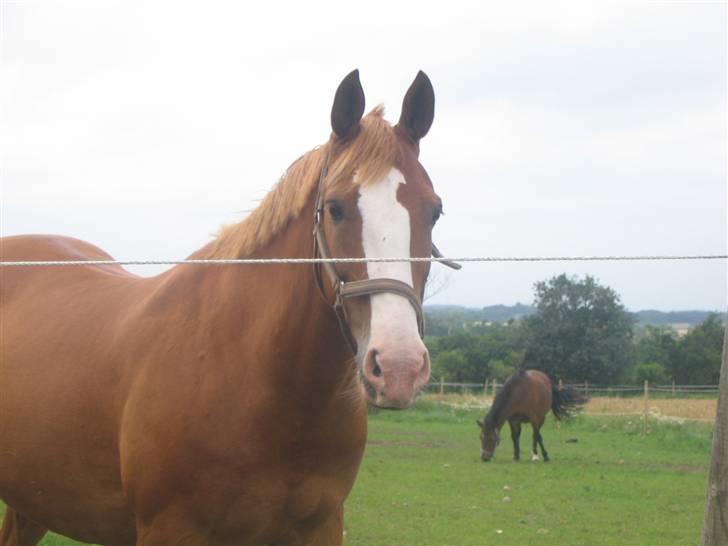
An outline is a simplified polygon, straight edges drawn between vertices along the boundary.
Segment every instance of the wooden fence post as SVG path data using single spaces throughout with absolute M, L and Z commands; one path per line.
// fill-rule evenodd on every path
M 493 380 L 492 387 L 493 395 L 493 399 L 495 399 L 497 392 L 497 380 L 495 377 Z
M 644 380 L 644 403 L 643 418 L 643 422 L 642 431 L 643 435 L 646 434 L 648 414 L 649 410 L 649 385 L 648 380 Z
M 444 378 L 445 377 L 441 376 L 440 381 L 440 395 L 443 395 L 444 393 Z
M 483 397 L 484 399 L 487 398 L 487 397 L 489 381 L 486 377 L 483 388 Z
M 701 546 L 716 546 L 728 544 L 728 528 L 725 523 L 728 519 L 728 462 L 726 458 L 728 454 L 728 323 L 726 323 L 723 346 L 722 360 L 719 384 L 719 395 L 713 437 L 712 456 L 709 477 L 702 535 L 701 540 Z
M 558 391 L 562 391 L 563 389 L 563 381 L 560 377 L 558 383 Z M 558 430 L 560 430 L 561 425 L 561 421 L 560 419 L 556 419 L 556 425 Z
M 589 385 L 588 381 L 585 381 L 584 386 L 584 390 L 585 396 L 589 397 Z

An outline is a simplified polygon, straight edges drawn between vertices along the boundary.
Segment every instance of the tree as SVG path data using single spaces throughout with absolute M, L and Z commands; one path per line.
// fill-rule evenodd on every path
M 643 362 L 635 365 L 630 376 L 630 382 L 641 384 L 646 381 L 653 385 L 667 383 L 669 380 L 668 374 L 665 368 L 662 364 L 655 362 Z
M 429 347 L 433 365 L 433 375 L 443 377 L 448 381 L 457 382 L 481 382 L 484 375 L 485 362 L 480 353 L 478 345 L 478 337 L 467 333 L 461 333 L 455 335 L 431 340 Z
M 526 319 L 526 343 L 525 362 L 526 366 L 540 369 L 553 376 L 568 381 L 581 381 L 586 380 L 597 383 L 610 383 L 620 379 L 633 362 L 632 335 L 634 319 L 621 303 L 618 296 L 612 289 L 598 284 L 590 275 L 581 280 L 563 274 L 535 285 L 535 301 L 536 313 Z
M 479 336 L 472 333 L 460 333 L 444 337 L 426 339 L 433 365 L 433 377 L 442 377 L 449 381 L 481 383 L 487 379 L 495 377 L 501 381 L 523 363 L 523 334 L 521 325 L 517 322 L 513 321 L 506 324 L 494 324 L 478 328 Z
M 457 349 L 440 351 L 433 360 L 432 372 L 435 377 L 441 377 L 445 378 L 449 381 L 458 382 L 467 382 L 469 372 L 465 356 L 461 350 Z
M 669 327 L 661 326 L 663 327 L 648 325 L 636 340 L 635 347 L 635 361 L 638 363 L 658 363 L 668 370 L 672 370 L 678 345 L 678 340 L 674 331 Z
M 723 343 L 724 327 L 719 316 L 713 313 L 707 317 L 705 321 L 689 331 L 687 335 L 681 339 L 678 345 L 675 358 L 671 362 L 671 372 L 678 383 L 707 384 L 713 385 L 717 383 L 720 375 L 721 353 Z
M 491 360 L 488 367 L 488 371 L 491 378 L 495 379 L 501 383 L 503 383 L 517 370 L 513 365 L 509 364 L 503 360 Z

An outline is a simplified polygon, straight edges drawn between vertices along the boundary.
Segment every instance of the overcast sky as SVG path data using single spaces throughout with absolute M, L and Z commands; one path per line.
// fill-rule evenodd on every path
M 726 4 L 722 2 L 369 2 L 352 4 L 344 2 L 28 2 L 1 0 L 0 225 L 3 235 L 56 232 L 88 240 L 120 259 L 183 258 L 207 242 L 221 224 L 242 219 L 297 156 L 328 139 L 330 107 L 337 84 L 352 68 L 359 68 L 369 109 L 384 102 L 389 120 L 397 121 L 403 95 L 419 68 L 428 72 L 437 93 L 435 123 L 421 146 L 421 160 L 444 201 L 446 214 L 435 230 L 436 243 L 447 256 L 726 254 Z M 427 302 L 476 306 L 533 301 L 533 284 L 557 274 L 592 275 L 618 292 L 628 309 L 726 309 L 726 263 L 724 262 L 468 264 L 458 273 L 433 265 L 439 292 Z M 134 272 L 151 275 L 160 269 L 137 267 Z

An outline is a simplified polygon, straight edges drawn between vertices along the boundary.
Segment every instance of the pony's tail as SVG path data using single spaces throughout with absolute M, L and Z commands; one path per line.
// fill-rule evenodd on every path
M 582 410 L 584 405 L 589 401 L 589 397 L 583 395 L 571 388 L 567 388 L 560 390 L 556 386 L 552 386 L 552 403 L 551 408 L 555 417 L 559 420 L 572 417 L 576 413 Z

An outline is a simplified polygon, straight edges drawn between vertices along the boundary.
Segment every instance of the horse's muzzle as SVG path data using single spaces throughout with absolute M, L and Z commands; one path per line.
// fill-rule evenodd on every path
M 414 401 L 416 395 L 429 379 L 430 373 L 430 362 L 428 352 L 422 343 L 417 339 L 419 343 L 414 348 L 382 351 L 372 348 L 368 350 L 362 365 L 362 375 L 370 403 L 378 407 L 397 409 L 403 409 L 410 406 Z

